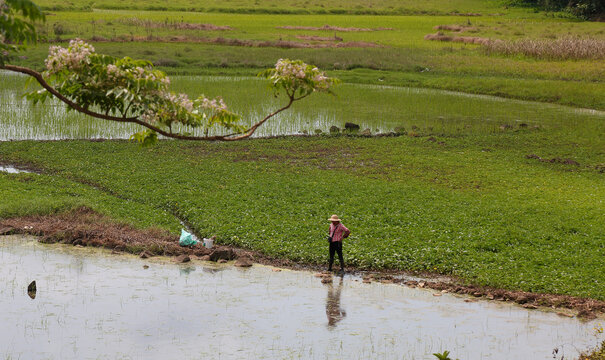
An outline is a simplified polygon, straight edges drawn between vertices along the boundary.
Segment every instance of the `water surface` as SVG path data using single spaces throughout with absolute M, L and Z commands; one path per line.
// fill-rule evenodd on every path
M 324 285 L 310 272 L 276 271 L 268 267 L 257 266 L 247 269 L 199 262 L 179 265 L 157 259 L 152 261 L 125 255 L 115 255 L 96 249 L 40 244 L 33 238 L 0 236 L 0 274 L 4 280 L 0 292 L 0 359 L 354 359 L 435 359 L 430 353 L 450 350 L 454 357 L 462 359 L 553 359 L 552 351 L 556 347 L 566 359 L 596 344 L 599 339 L 593 334 L 595 322 L 585 323 L 551 313 L 527 310 L 511 304 L 481 301 L 470 303 L 448 293 L 436 298 L 430 290 L 407 288 L 399 285 L 363 284 L 353 277 L 335 278 L 332 284 Z M 33 300 L 28 297 L 26 287 L 33 279 L 37 282 L 37 297 Z
M 24 173 L 30 173 L 30 171 L 19 169 L 16 168 L 12 166 L 0 166 L 0 172 L 11 173 L 11 174 Z
M 506 99 L 492 96 L 476 95 L 441 90 L 388 86 L 352 84 L 343 84 L 335 89 L 336 96 L 316 94 L 295 104 L 263 125 L 253 136 L 264 136 L 322 132 L 327 133 L 332 125 L 343 129 L 345 122 L 359 123 L 361 130 L 369 129 L 372 133 L 392 131 L 398 127 L 424 134 L 456 134 L 501 132 L 500 126 L 505 124 L 514 127 L 524 123 L 529 128 L 536 126 L 551 128 L 568 128 L 574 132 L 601 133 L 605 127 L 605 112 L 573 108 L 550 104 Z M 45 140 L 54 139 L 129 138 L 133 133 L 143 130 L 139 125 L 112 122 L 92 118 L 73 112 L 67 112 L 64 104 L 52 99 L 43 104 L 32 105 L 21 95 L 36 88 L 25 89 L 26 78 L 0 71 L 0 140 Z M 245 125 L 253 124 L 286 103 L 283 98 L 274 98 L 265 80 L 247 77 L 192 76 L 176 76 L 171 78 L 173 90 L 186 93 L 193 98 L 203 94 L 209 97 L 222 96 L 231 110 L 241 115 Z M 198 129 L 186 129 L 198 135 L 204 134 Z

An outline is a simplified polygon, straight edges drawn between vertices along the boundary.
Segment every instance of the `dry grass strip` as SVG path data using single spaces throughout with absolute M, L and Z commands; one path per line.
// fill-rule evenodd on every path
M 329 37 L 316 36 L 308 35 L 296 35 L 295 37 L 298 39 L 302 40 L 311 41 L 343 41 L 343 38 L 337 36 Z
M 473 44 L 484 45 L 490 42 L 491 40 L 487 38 L 466 36 L 456 36 L 446 35 L 440 32 L 434 34 L 429 34 L 425 35 L 424 39 L 427 40 L 439 41 L 448 42 L 459 42 L 467 44 Z
M 571 59 L 605 59 L 605 40 L 588 38 L 567 37 L 554 40 L 544 40 L 528 39 L 513 41 L 505 41 L 499 40 L 489 41 L 484 44 L 484 48 L 487 53 L 491 53 L 507 55 L 517 55 L 521 54 L 526 56 L 544 59 L 564 60 Z
M 321 27 L 299 26 L 280 26 L 276 27 L 277 29 L 296 30 L 304 30 L 325 31 L 329 31 L 352 32 L 365 32 L 380 31 L 384 31 L 395 30 L 392 28 L 386 28 L 382 27 L 374 28 L 366 28 L 346 27 L 342 27 L 327 25 Z
M 373 42 L 357 41 L 350 41 L 346 42 L 339 40 L 339 37 L 333 38 L 328 38 L 331 42 L 327 42 L 317 43 L 281 40 L 275 41 L 265 41 L 245 40 L 234 38 L 226 38 L 220 37 L 214 38 L 179 36 L 164 37 L 150 36 L 145 37 L 137 36 L 121 36 L 110 39 L 103 38 L 98 36 L 91 39 L 96 42 L 148 42 L 146 41 L 155 42 L 188 43 L 201 43 L 231 46 L 254 47 L 298 48 L 376 48 L 385 46 Z M 315 41 L 328 41 L 324 40 L 311 39 Z
M 477 30 L 477 28 L 471 26 L 455 25 L 438 25 L 433 28 L 435 30 L 439 30 L 457 32 L 461 32 L 470 31 L 472 32 Z
M 135 18 L 127 18 L 119 20 L 122 24 L 133 26 L 148 28 L 164 28 L 176 30 L 192 30 L 215 31 L 224 31 L 233 30 L 233 28 L 229 26 L 222 26 L 210 24 L 196 23 L 189 23 L 177 21 L 172 21 L 158 22 L 150 20 Z

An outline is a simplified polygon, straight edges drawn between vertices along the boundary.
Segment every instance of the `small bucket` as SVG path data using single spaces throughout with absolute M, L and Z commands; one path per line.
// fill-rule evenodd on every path
M 213 246 L 214 239 L 210 238 L 204 238 L 203 243 L 204 247 L 208 248 L 212 248 Z

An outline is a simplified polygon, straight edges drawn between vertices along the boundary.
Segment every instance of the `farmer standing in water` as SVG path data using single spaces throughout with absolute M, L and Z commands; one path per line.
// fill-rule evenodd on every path
M 329 266 L 328 271 L 332 271 L 332 267 L 334 260 L 334 255 L 336 251 L 338 253 L 341 270 L 339 271 L 344 274 L 344 264 L 342 248 L 342 240 L 350 235 L 350 230 L 343 225 L 337 215 L 332 215 L 329 221 L 331 221 L 331 224 L 329 228 L 329 235 L 328 239 L 329 243 Z

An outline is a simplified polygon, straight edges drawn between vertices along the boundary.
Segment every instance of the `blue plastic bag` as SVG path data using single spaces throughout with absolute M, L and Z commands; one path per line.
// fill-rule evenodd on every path
M 189 233 L 183 229 L 182 230 L 181 235 L 179 241 L 179 245 L 182 246 L 192 246 L 197 244 L 197 241 L 193 238 L 192 234 Z

